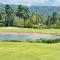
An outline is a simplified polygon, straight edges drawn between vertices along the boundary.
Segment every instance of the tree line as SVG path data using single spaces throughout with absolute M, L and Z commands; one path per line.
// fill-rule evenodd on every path
M 45 29 L 50 28 L 58 28 L 59 30 L 60 26 L 60 13 L 56 12 L 54 12 L 50 15 L 48 17 L 44 17 L 44 15 L 35 13 L 35 12 L 32 13 L 30 12 L 28 7 L 23 5 L 18 5 L 17 10 L 13 10 L 10 5 L 5 5 L 5 6 L 4 10 L 1 10 L 0 13 L 0 27 L 11 27 L 9 26 L 14 27 L 28 28 L 34 28 L 43 29 L 47 28 Z

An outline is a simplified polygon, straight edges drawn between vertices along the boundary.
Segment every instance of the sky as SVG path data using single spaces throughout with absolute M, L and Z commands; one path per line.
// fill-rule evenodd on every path
M 60 0 L 0 0 L 0 3 L 7 4 L 15 4 L 19 5 L 20 4 L 29 6 L 33 5 L 34 6 L 60 6 Z

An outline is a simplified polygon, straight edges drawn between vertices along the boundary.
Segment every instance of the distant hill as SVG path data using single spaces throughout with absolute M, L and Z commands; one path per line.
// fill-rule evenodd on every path
M 32 12 L 33 12 L 45 15 L 46 16 L 47 16 L 52 13 L 55 12 L 60 12 L 60 6 L 30 6 L 28 7 L 31 13 Z M 17 5 L 11 5 L 11 6 L 15 11 L 17 9 Z M 0 3 L 0 11 L 2 8 L 3 10 L 5 5 Z
M 6 4 L 1 4 L 0 2 L 0 10 L 3 9 L 4 9 L 5 5 Z M 16 10 L 17 9 L 17 5 L 9 5 L 13 8 L 12 9 Z
M 33 6 L 29 7 L 29 10 L 32 12 L 34 12 L 42 14 L 48 16 L 48 15 L 53 13 L 54 12 L 60 12 L 60 6 Z
M 4 4 L 1 4 L 0 2 L 0 10 L 4 8 Z

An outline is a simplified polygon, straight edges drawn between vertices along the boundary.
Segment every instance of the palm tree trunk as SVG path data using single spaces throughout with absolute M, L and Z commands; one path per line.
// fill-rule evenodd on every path
M 26 28 L 25 23 L 25 18 L 24 21 L 24 28 Z

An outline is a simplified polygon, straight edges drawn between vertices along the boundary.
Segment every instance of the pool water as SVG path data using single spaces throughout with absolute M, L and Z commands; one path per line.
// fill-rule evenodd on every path
M 0 40 L 29 40 L 34 39 L 47 38 L 51 38 L 49 39 L 54 38 L 60 38 L 60 36 L 52 35 L 46 35 L 48 34 L 44 35 L 46 34 L 40 35 L 42 34 L 37 35 L 39 34 L 35 35 L 18 35 L 14 34 L 16 35 L 8 34 L 2 34 L 4 35 L 0 35 Z

